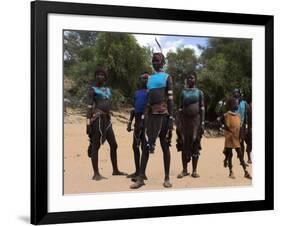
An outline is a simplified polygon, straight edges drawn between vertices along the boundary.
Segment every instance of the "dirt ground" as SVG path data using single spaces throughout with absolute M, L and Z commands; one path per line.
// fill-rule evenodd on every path
M 85 118 L 76 114 L 67 114 L 64 118 L 64 194 L 73 194 L 105 192 L 133 191 L 129 188 L 132 182 L 124 176 L 112 176 L 112 168 L 110 158 L 109 146 L 106 142 L 101 148 L 99 152 L 99 165 L 100 173 L 108 179 L 97 181 L 92 180 L 93 172 L 91 162 L 87 155 L 88 139 L 86 133 Z M 232 179 L 228 178 L 228 170 L 223 167 L 223 162 L 224 156 L 222 152 L 224 144 L 224 138 L 209 138 L 203 137 L 202 142 L 202 148 L 198 166 L 198 171 L 200 178 L 194 178 L 188 176 L 178 180 L 177 175 L 182 171 L 181 160 L 181 153 L 176 151 L 176 136 L 173 134 L 171 153 L 170 177 L 173 187 L 168 189 L 187 188 L 217 187 L 232 186 L 251 186 L 251 180 L 244 178 L 243 170 L 239 163 L 239 161 L 234 153 L 233 168 L 236 179 Z M 120 170 L 128 173 L 132 173 L 135 171 L 132 146 L 132 139 L 133 133 L 126 132 L 126 120 L 130 116 L 120 113 L 114 113 L 114 117 L 112 117 L 113 127 L 118 145 L 118 164 Z M 157 141 L 155 153 L 150 155 L 146 172 L 148 179 L 145 186 L 141 187 L 139 191 L 165 189 L 162 184 L 164 177 L 164 170 L 162 153 L 159 142 Z M 248 171 L 252 174 L 252 168 L 250 164 Z M 191 172 L 191 163 L 188 168 Z

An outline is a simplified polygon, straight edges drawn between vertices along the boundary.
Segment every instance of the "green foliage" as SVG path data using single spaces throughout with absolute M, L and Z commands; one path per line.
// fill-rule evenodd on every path
M 188 73 L 188 72 L 196 69 L 197 63 L 197 58 L 193 49 L 187 48 L 181 48 L 183 49 L 178 48 L 176 52 L 168 52 L 167 55 L 167 61 L 168 59 L 167 68 L 167 73 L 171 75 L 173 79 L 174 91 L 174 99 L 177 106 L 179 103 L 179 98 L 181 90 L 184 88 L 184 74 Z
M 97 32 L 83 31 L 64 31 L 64 73 L 66 80 L 70 85 L 65 86 L 64 93 L 64 97 L 68 98 L 78 105 L 85 103 L 88 88 L 93 85 L 95 77 L 94 72 L 97 65 L 102 65 L 108 68 L 109 74 L 108 86 L 112 88 L 113 96 L 112 105 L 115 110 L 121 106 L 130 102 L 134 93 L 139 76 L 144 72 L 152 73 L 151 61 L 152 51 L 149 46 L 145 47 L 140 47 L 133 35 L 124 33 Z M 184 74 L 192 70 L 197 71 L 197 86 L 205 93 L 206 113 L 206 120 L 214 120 L 218 114 L 223 110 L 220 104 L 229 96 L 234 88 L 241 88 L 244 92 L 246 100 L 251 97 L 252 65 L 251 58 L 252 52 L 251 40 L 226 38 L 210 38 L 206 47 L 198 46 L 202 52 L 200 58 L 196 57 L 194 50 L 189 48 L 179 48 L 174 52 L 168 52 L 166 70 L 173 77 L 174 89 L 174 99 L 177 105 L 179 101 L 179 95 L 184 86 Z
M 112 88 L 114 93 L 113 98 L 113 107 L 117 109 L 118 105 L 117 102 L 124 103 L 131 101 L 131 97 L 135 91 L 138 78 L 145 71 L 151 74 L 152 70 L 150 65 L 151 51 L 149 47 L 142 48 L 138 45 L 136 40 L 133 35 L 122 33 L 88 32 L 88 37 L 85 32 L 68 31 L 64 33 L 65 43 L 65 61 L 64 68 L 65 76 L 73 80 L 74 85 L 69 89 L 67 91 L 66 96 L 72 96 L 79 99 L 82 103 L 86 101 L 87 90 L 90 85 L 93 85 L 95 77 L 94 74 L 97 65 L 103 65 L 108 69 L 109 75 L 108 85 Z
M 199 76 L 199 85 L 205 94 L 205 100 L 207 107 L 206 111 L 208 120 L 213 120 L 218 112 L 216 112 L 217 105 L 219 101 L 224 100 L 231 95 L 234 88 L 241 88 L 244 92 L 246 100 L 251 96 L 251 82 L 252 72 L 251 65 L 252 67 L 251 58 L 251 40 L 223 38 L 211 38 L 206 49 L 205 48 L 199 60 L 200 65 Z
M 80 62 L 81 58 L 80 54 L 81 52 L 81 48 L 93 47 L 95 45 L 97 34 L 97 32 L 89 31 L 64 31 L 64 59 L 65 69 L 67 70 L 73 65 Z
M 96 46 L 97 64 L 104 65 L 108 68 L 109 74 L 109 83 L 111 87 L 118 89 L 127 97 L 131 96 L 136 88 L 137 79 L 144 71 L 151 70 L 147 60 L 148 50 L 140 47 L 137 42 L 133 35 L 128 34 L 124 33 L 100 33 L 98 36 Z
M 126 99 L 122 93 L 119 89 L 112 89 L 112 100 L 111 105 L 112 103 L 112 108 L 113 110 L 117 110 L 121 107 L 126 103 Z

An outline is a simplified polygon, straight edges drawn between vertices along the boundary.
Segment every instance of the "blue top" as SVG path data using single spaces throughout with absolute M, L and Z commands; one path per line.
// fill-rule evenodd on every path
M 164 88 L 167 86 L 167 79 L 169 75 L 167 73 L 163 72 L 158 72 L 153 74 L 148 78 L 147 87 L 150 91 L 151 89 Z
M 94 91 L 95 95 L 95 99 L 100 100 L 110 100 L 112 96 L 111 91 L 108 87 L 97 87 L 93 86 L 92 88 Z
M 242 127 L 244 123 L 246 111 L 246 101 L 242 100 L 240 102 L 237 110 L 236 113 L 239 113 L 240 117 L 240 127 Z
M 200 89 L 195 88 L 193 89 L 186 89 L 182 90 L 181 96 L 183 105 L 187 105 L 195 103 L 200 101 L 200 95 L 202 99 L 202 91 L 198 90 Z
M 144 111 L 147 100 L 147 90 L 145 89 L 140 89 L 142 90 L 138 90 L 135 92 L 134 99 L 134 105 L 135 113 L 143 113 Z

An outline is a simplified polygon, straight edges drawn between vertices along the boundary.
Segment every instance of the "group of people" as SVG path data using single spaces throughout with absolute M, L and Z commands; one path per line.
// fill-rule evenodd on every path
M 148 179 L 146 175 L 146 167 L 149 159 L 149 155 L 154 153 L 157 138 L 159 137 L 161 148 L 163 153 L 164 171 L 164 177 L 163 186 L 167 188 L 173 187 L 170 178 L 170 150 L 172 135 L 173 125 L 176 124 L 177 144 L 177 150 L 181 151 L 182 165 L 182 170 L 176 178 L 182 178 L 190 174 L 187 169 L 188 162 L 192 161 L 192 171 L 191 176 L 195 178 L 201 177 L 197 172 L 197 168 L 201 146 L 201 139 L 204 132 L 205 111 L 204 102 L 204 95 L 202 91 L 196 87 L 197 75 L 192 71 L 184 75 L 184 82 L 185 88 L 181 91 L 179 108 L 174 115 L 173 84 L 172 77 L 168 74 L 164 72 L 163 67 L 165 63 L 165 57 L 161 52 L 152 54 L 152 65 L 155 72 L 150 75 L 146 73 L 141 75 L 138 81 L 138 87 L 134 96 L 133 107 L 127 127 L 128 132 L 133 131 L 133 147 L 135 168 L 135 172 L 128 174 L 119 170 L 117 162 L 117 144 L 111 122 L 110 112 L 112 95 L 110 89 L 105 85 L 108 78 L 108 73 L 106 69 L 102 67 L 98 67 L 95 72 L 96 84 L 89 89 L 88 98 L 87 123 L 87 132 L 90 142 L 88 150 L 88 155 L 91 159 L 94 173 L 93 180 L 97 180 L 106 179 L 99 173 L 98 160 L 98 153 L 101 145 L 107 140 L 110 147 L 110 154 L 113 171 L 112 175 L 121 175 L 126 176 L 134 182 L 129 188 L 136 189 L 145 185 L 144 181 Z M 239 90 L 234 93 L 234 97 L 228 100 L 227 105 L 228 110 L 221 119 L 225 127 L 225 144 L 224 153 L 225 155 L 224 166 L 229 168 L 229 177 L 234 178 L 234 174 L 232 170 L 232 149 L 235 149 L 245 173 L 245 177 L 251 179 L 250 173 L 246 170 L 247 165 L 244 160 L 244 142 L 245 138 L 244 134 L 249 134 L 249 117 L 245 116 L 249 112 L 249 105 L 238 96 Z M 250 156 L 251 137 L 247 136 L 247 152 Z M 134 129 L 131 128 L 134 119 Z M 252 163 L 249 156 L 248 163 Z

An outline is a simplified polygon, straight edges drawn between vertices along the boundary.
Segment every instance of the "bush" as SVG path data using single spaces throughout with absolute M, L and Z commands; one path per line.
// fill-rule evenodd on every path
M 125 102 L 126 104 L 126 99 L 125 97 L 119 89 L 112 89 L 112 109 L 115 110 L 119 110 L 120 108 L 120 107 L 124 106 Z

